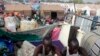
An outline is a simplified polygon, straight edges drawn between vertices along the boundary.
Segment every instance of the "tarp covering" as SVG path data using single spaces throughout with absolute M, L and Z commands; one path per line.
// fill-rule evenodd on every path
M 47 34 L 48 33 L 53 30 L 54 27 L 56 27 L 58 25 L 58 23 L 55 23 L 51 25 L 47 25 L 47 26 L 40 26 L 40 27 L 33 30 L 29 30 L 29 31 L 21 31 L 21 32 L 17 32 L 17 33 L 21 33 L 21 34 L 35 34 L 42 37 L 45 37 Z M 15 33 L 16 33 L 16 32 Z
M 27 34 L 15 33 L 3 31 L 4 30 L 0 29 L 0 36 L 5 35 L 11 38 L 11 40 L 16 41 L 26 40 L 29 41 L 34 41 L 41 40 L 41 37 L 37 35 L 33 34 Z
M 33 42 L 34 41 L 38 41 L 39 39 L 39 41 L 44 37 L 51 31 L 52 31 L 52 29 L 56 26 L 58 25 L 56 23 L 48 26 L 42 26 L 36 29 L 28 31 L 18 32 L 7 32 L 1 29 L 0 30 L 0 36 L 5 35 L 9 37 L 13 40 L 16 41 L 25 40 Z M 41 37 L 40 38 L 40 36 L 41 36 Z

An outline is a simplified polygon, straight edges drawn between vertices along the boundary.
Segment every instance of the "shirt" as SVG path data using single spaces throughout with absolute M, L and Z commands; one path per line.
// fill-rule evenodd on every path
M 55 27 L 52 32 L 52 40 L 58 40 L 61 29 L 60 27 Z

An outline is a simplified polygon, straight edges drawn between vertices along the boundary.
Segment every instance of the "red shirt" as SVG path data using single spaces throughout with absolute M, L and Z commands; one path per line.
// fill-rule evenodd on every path
M 60 27 L 55 27 L 52 32 L 52 40 L 58 40 L 61 29 Z

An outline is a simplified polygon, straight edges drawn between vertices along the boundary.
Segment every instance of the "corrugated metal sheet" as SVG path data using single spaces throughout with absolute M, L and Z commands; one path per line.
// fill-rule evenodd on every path
M 89 32 L 91 28 L 92 21 L 85 19 L 81 17 L 77 17 L 76 19 L 75 26 L 77 26 L 81 28 L 81 30 L 86 31 L 84 32 Z M 92 20 L 93 18 L 94 17 L 83 16 Z

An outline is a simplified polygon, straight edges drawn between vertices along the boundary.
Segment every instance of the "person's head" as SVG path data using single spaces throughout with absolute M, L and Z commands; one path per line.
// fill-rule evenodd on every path
M 19 48 L 21 48 L 22 45 L 24 41 L 23 40 L 21 41 L 14 41 L 15 45 Z
M 14 16 L 19 16 L 19 12 L 14 12 Z
M 43 41 L 43 45 L 47 52 L 49 52 L 52 48 L 52 40 L 51 39 L 47 37 L 48 38 L 44 38 Z
M 79 48 L 79 44 L 77 39 L 73 39 L 68 42 L 69 49 L 69 53 L 72 54 L 76 54 L 77 53 Z
M 51 38 L 47 37 L 46 39 L 46 36 L 43 40 L 43 45 L 46 47 L 50 47 L 52 45 L 52 41 Z

